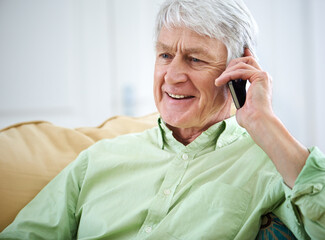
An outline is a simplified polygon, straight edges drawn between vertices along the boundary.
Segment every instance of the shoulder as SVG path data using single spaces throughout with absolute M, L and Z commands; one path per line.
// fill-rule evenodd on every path
M 130 150 L 137 148 L 137 149 L 145 147 L 145 148 L 154 147 L 159 147 L 159 142 L 160 132 L 158 127 L 154 127 L 139 133 L 132 133 L 121 135 L 111 139 L 104 139 L 97 142 L 88 149 L 88 154 L 96 153 L 102 151 L 106 152 L 108 151 L 112 153 L 118 151 L 118 152 L 127 154 L 130 153 Z

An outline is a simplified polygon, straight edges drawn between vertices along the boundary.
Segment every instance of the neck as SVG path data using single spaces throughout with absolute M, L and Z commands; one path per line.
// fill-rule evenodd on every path
M 213 125 L 230 117 L 230 103 L 229 106 L 223 108 L 211 118 L 211 119 L 201 126 L 197 127 L 182 128 L 174 126 L 167 124 L 167 127 L 173 132 L 173 136 L 174 136 L 176 140 L 180 142 L 186 146 L 192 142 L 206 130 Z
M 179 128 L 168 125 L 167 125 L 170 130 L 172 130 L 174 136 L 176 140 L 180 142 L 186 146 L 192 142 L 205 131 L 208 127 L 204 129 L 196 128 L 198 129 L 192 128 Z

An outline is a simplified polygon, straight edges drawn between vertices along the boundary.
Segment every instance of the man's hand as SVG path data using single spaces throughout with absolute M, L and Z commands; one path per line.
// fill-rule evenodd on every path
M 243 107 L 237 111 L 236 116 L 238 123 L 243 127 L 247 129 L 254 128 L 254 126 L 249 126 L 255 122 L 254 120 L 261 118 L 263 114 L 268 115 L 272 115 L 273 113 L 271 104 L 272 96 L 272 80 L 270 76 L 266 72 L 262 71 L 260 67 L 252 55 L 249 49 L 245 49 L 244 57 L 235 59 L 230 62 L 226 69 L 216 80 L 216 86 L 221 86 L 225 84 L 231 80 L 239 79 L 248 80 L 251 85 L 247 92 L 246 101 Z
M 275 115 L 272 108 L 272 80 L 268 73 L 262 70 L 249 50 L 245 48 L 244 57 L 238 58 L 231 61 L 224 72 L 215 81 L 216 86 L 221 86 L 232 80 L 241 79 L 249 81 L 251 85 L 248 89 L 244 106 L 237 111 L 236 118 L 239 124 L 246 129 L 253 139 L 268 155 L 275 165 L 277 169 L 282 176 L 285 182 L 289 187 L 293 187 L 296 179 L 304 166 L 309 154 L 308 150 L 297 141 L 288 131 L 279 119 Z

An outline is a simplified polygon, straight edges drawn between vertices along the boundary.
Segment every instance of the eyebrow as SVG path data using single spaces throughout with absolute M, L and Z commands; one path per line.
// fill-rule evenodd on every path
M 200 54 L 205 56 L 211 59 L 214 59 L 214 57 L 204 48 L 197 47 L 199 48 L 187 48 L 183 51 L 187 54 Z M 158 50 L 158 49 L 163 51 L 170 52 L 174 51 L 173 48 L 161 42 L 157 42 L 156 45 L 156 50 Z

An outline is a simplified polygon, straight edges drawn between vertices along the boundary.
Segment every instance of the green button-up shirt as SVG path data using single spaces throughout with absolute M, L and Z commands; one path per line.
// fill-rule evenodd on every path
M 158 240 L 179 239 L 254 239 L 260 229 L 260 219 L 263 214 L 274 211 L 300 239 L 308 239 L 304 227 L 317 239 L 324 239 L 325 214 L 325 193 L 323 188 L 325 181 L 325 156 L 316 148 L 312 149 L 306 165 L 297 180 L 293 191 L 286 186 L 270 159 L 253 141 L 247 132 L 237 124 L 233 117 L 211 127 L 186 147 L 177 141 L 163 122 L 159 119 L 159 126 L 141 133 L 125 135 L 109 140 L 103 140 L 81 153 L 79 157 L 67 167 L 38 194 L 19 214 L 14 222 L 1 234 L 0 239 L 12 236 L 23 239 L 117 239 L 153 239 Z

